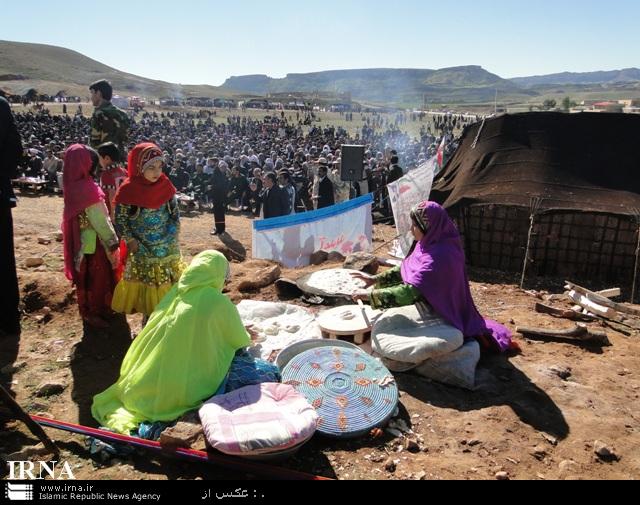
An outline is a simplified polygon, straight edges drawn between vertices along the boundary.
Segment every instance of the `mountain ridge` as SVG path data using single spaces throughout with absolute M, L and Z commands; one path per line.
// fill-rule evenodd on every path
M 327 93 L 371 104 L 397 105 L 403 107 L 430 106 L 441 104 L 493 104 L 497 94 L 501 102 L 531 104 L 549 97 L 561 99 L 567 93 L 585 98 L 628 97 L 638 97 L 640 88 L 640 69 L 634 68 L 606 71 L 555 74 L 505 79 L 477 65 L 458 66 L 439 69 L 391 68 L 346 69 L 301 73 L 289 73 L 283 78 L 274 78 L 264 74 L 254 74 L 229 77 L 222 86 L 198 85 L 184 85 L 142 77 L 113 68 L 73 50 L 51 45 L 0 40 L 0 88 L 16 94 L 23 94 L 31 88 L 50 95 L 63 91 L 68 94 L 87 98 L 89 83 L 102 78 L 110 80 L 116 93 L 160 98 L 164 96 L 173 98 L 202 97 L 218 98 L 275 95 L 294 93 L 309 97 L 316 93 Z
M 569 85 L 592 84 L 608 84 L 623 83 L 640 82 L 640 68 L 631 67 L 625 69 L 605 71 L 581 72 L 565 72 L 552 74 L 512 78 L 511 81 L 519 85 L 527 87 L 541 85 Z
M 484 101 L 493 99 L 496 90 L 502 93 L 521 95 L 531 95 L 532 93 L 522 89 L 517 85 L 485 70 L 481 66 L 471 65 L 437 69 L 381 68 L 334 70 L 305 73 L 290 73 L 282 78 L 273 78 L 263 74 L 229 77 L 221 87 L 248 93 L 265 94 L 278 94 L 290 92 L 325 92 L 348 93 L 357 100 L 384 102 L 414 102 L 450 100 L 465 95 L 468 100 Z
M 34 88 L 41 92 L 53 95 L 60 91 L 66 91 L 67 95 L 89 96 L 88 86 L 93 82 L 103 78 L 112 82 L 115 92 L 137 95 L 144 95 L 157 97 L 178 95 L 185 96 L 228 96 L 228 92 L 217 87 L 205 85 L 184 85 L 146 78 L 119 70 L 92 59 L 74 50 L 51 45 L 0 40 L 0 88 L 5 87 L 16 93 L 29 88 Z

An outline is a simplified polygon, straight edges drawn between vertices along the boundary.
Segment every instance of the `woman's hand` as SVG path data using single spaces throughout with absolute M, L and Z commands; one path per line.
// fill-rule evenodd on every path
M 135 254 L 139 249 L 139 244 L 137 240 L 135 239 L 130 239 L 127 243 L 127 250 L 129 254 Z
M 371 277 L 365 275 L 360 272 L 355 272 L 351 273 L 351 275 L 354 279 L 362 281 L 364 284 L 364 288 L 368 288 L 374 285 L 376 282 L 375 278 Z
M 249 325 L 244 327 L 249 335 L 252 342 L 256 342 L 259 338 L 259 334 L 258 332 L 253 325 Z
M 114 249 L 116 250 L 110 250 L 107 254 L 107 256 L 111 264 L 113 270 L 117 269 L 120 263 L 120 252 L 119 248 Z
M 359 299 L 360 300 L 364 302 L 369 302 L 370 300 L 370 291 L 366 290 L 359 290 L 352 294 L 352 300 L 357 303 Z

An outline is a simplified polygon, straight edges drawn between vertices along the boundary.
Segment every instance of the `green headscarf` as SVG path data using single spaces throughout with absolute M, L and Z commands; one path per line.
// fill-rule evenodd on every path
M 102 425 L 118 432 L 128 434 L 144 421 L 172 421 L 197 408 L 205 401 L 212 397 L 224 380 L 236 351 L 250 345 L 250 338 L 245 329 L 235 306 L 222 292 L 229 265 L 225 257 L 217 251 L 205 251 L 195 257 L 178 282 L 160 302 L 143 330 L 134 341 L 123 362 L 118 382 L 94 398 L 92 414 Z

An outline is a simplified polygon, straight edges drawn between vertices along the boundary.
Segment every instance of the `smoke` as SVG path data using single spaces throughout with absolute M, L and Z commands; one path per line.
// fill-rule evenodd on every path
M 171 97 L 176 99 L 182 102 L 185 100 L 185 97 L 182 85 L 178 84 L 174 84 L 172 87 Z

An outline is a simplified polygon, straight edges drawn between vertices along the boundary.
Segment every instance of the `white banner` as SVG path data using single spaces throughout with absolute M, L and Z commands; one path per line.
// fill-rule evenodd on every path
M 371 194 L 319 210 L 253 222 L 253 238 L 252 252 L 253 258 L 266 259 L 277 261 L 287 268 L 294 268 L 310 265 L 310 255 L 317 251 L 338 252 L 344 256 L 360 251 L 369 253 L 372 249 L 372 217 L 371 210 L 373 198 Z
M 406 257 L 414 240 L 411 232 L 411 225 L 410 212 L 413 207 L 421 202 L 429 199 L 437 164 L 437 155 L 430 159 L 395 182 L 388 185 L 388 192 L 399 237 L 392 248 L 391 254 L 398 257 Z

